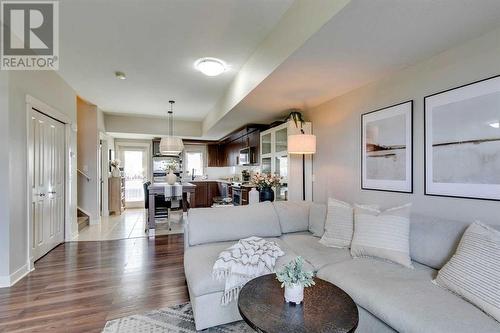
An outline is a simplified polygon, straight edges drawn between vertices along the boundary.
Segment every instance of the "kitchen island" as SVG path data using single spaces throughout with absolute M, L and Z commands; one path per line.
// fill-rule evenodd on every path
M 148 217 L 147 228 L 151 236 L 156 227 L 155 216 L 155 195 L 164 195 L 165 191 L 165 187 L 166 183 L 152 183 L 149 187 L 149 198 Z M 182 205 L 183 211 L 187 211 L 188 208 L 196 208 L 196 195 L 195 193 L 196 185 L 188 182 L 182 182 Z

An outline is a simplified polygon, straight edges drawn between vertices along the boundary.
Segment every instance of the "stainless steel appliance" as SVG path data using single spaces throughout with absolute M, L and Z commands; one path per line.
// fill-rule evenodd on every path
M 232 184 L 231 182 L 232 192 L 232 202 L 234 206 L 238 206 L 242 204 L 242 193 L 241 186 L 242 184 L 238 182 L 233 182 Z
M 240 150 L 239 157 L 238 161 L 239 165 L 250 165 L 256 163 L 255 152 L 255 147 L 247 147 Z
M 166 175 L 167 173 L 166 168 L 169 163 L 173 161 L 177 162 L 179 166 L 178 170 L 173 173 L 178 176 L 178 181 L 182 181 L 182 159 L 178 156 L 154 156 L 152 158 L 153 178 L 153 182 L 166 182 Z

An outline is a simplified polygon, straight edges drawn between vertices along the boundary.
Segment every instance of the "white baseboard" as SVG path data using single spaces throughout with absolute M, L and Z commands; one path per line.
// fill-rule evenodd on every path
M 94 218 L 96 217 L 90 217 L 89 220 L 89 225 L 96 225 L 100 224 L 100 217 Z
M 13 273 L 8 276 L 0 276 L 0 288 L 11 287 L 30 272 L 28 265 L 29 264 L 25 264 Z

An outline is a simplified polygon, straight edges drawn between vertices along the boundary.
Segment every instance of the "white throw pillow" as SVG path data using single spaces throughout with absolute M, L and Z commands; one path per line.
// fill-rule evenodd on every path
M 411 204 L 407 204 L 402 206 L 389 209 L 382 212 L 377 209 L 364 206 L 355 205 L 354 210 L 354 233 L 351 245 L 351 254 L 354 258 L 359 257 L 374 257 L 391 261 L 402 265 L 406 267 L 413 268 L 410 256 L 410 212 Z
M 325 231 L 319 242 L 324 245 L 330 247 L 344 248 L 350 246 L 353 234 L 353 207 L 348 203 L 331 198 L 329 198 L 328 203 L 327 214 L 325 224 Z
M 462 237 L 457 249 L 455 253 L 449 261 L 442 267 L 434 281 L 438 285 L 444 287 L 464 298 L 500 322 L 500 232 L 478 222 L 475 222 L 469 226 Z

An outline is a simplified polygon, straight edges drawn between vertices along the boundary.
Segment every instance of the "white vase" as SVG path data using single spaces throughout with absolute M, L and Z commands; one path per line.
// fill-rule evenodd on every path
M 249 205 L 250 205 L 254 204 L 259 203 L 259 192 L 254 188 L 252 188 L 249 192 L 249 200 L 248 198 Z
M 285 286 L 285 291 L 284 293 L 285 301 L 291 303 L 299 304 L 303 301 L 304 293 L 304 286 L 300 284 L 295 284 L 291 286 L 290 287 L 286 285 Z
M 112 177 L 120 177 L 121 175 L 120 169 L 118 168 L 114 168 L 112 171 Z
M 172 172 L 174 171 L 169 171 L 169 172 L 166 176 L 166 180 L 169 185 L 173 185 L 175 184 L 177 180 L 177 176 Z

